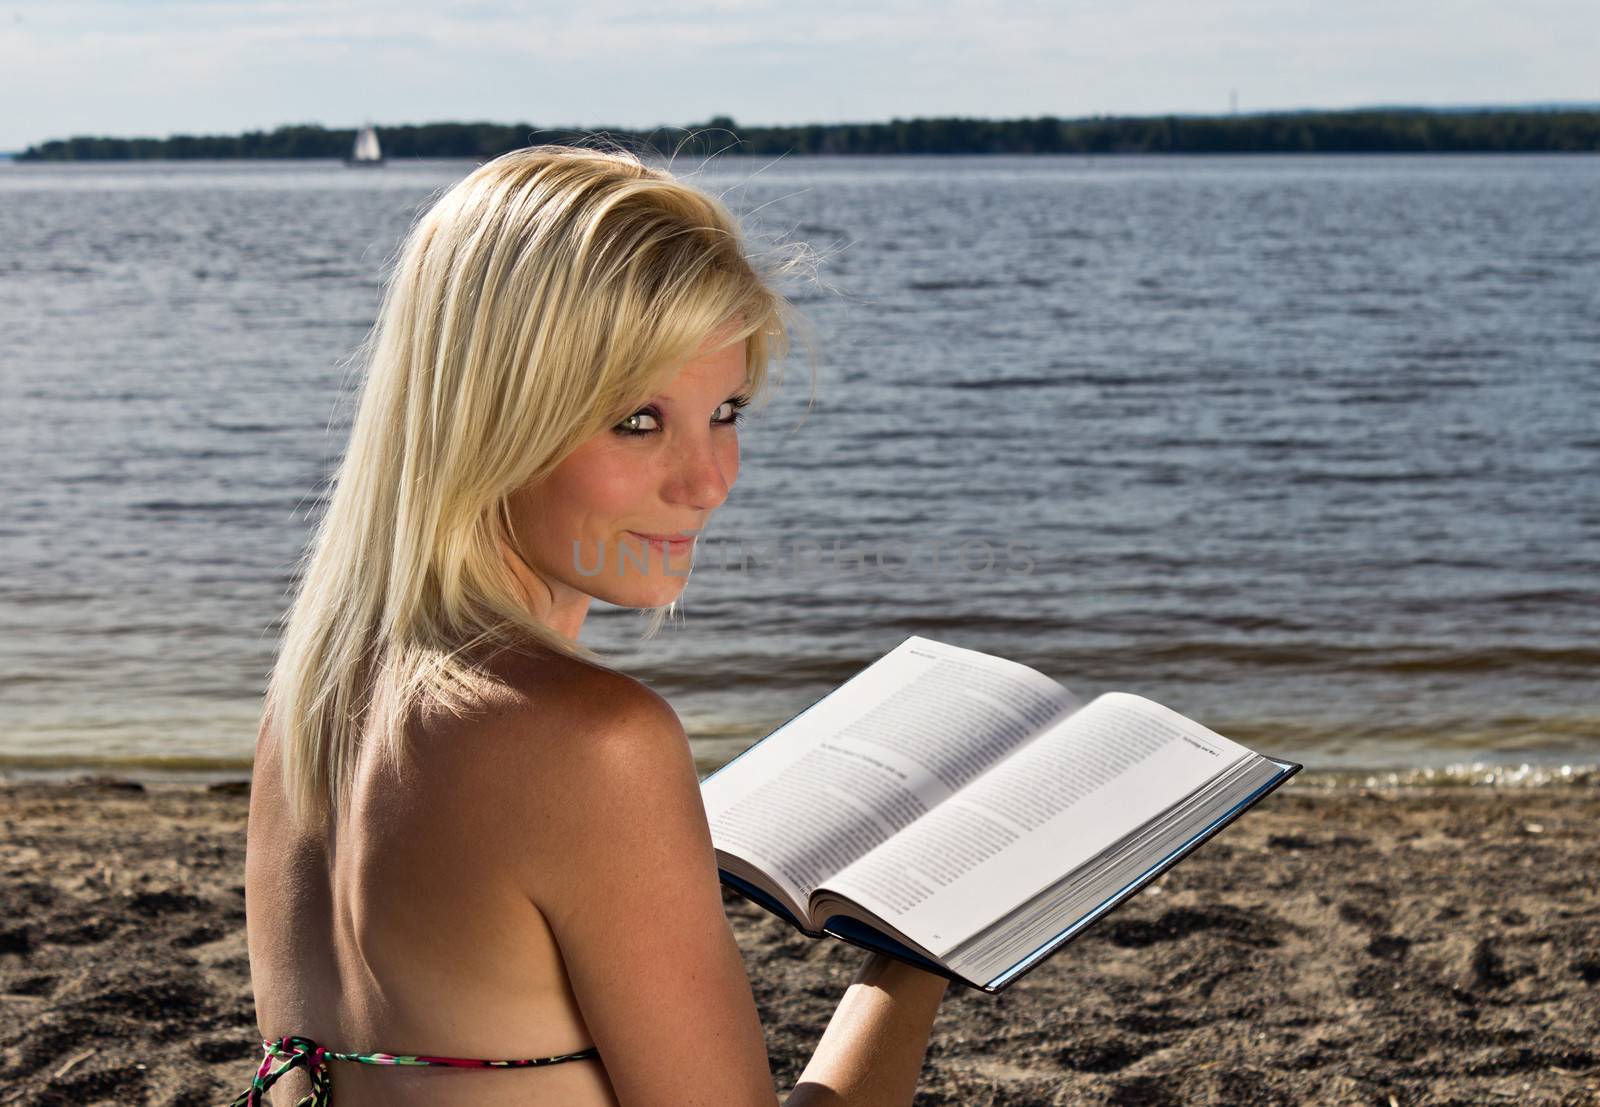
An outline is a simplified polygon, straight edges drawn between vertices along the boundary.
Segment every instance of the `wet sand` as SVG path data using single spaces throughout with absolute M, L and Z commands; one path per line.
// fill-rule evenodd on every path
M 917 1105 L 1063 1104 L 1140 1106 L 1284 1104 L 1600 1105 L 1600 787 L 1323 792 L 1291 783 L 1076 942 L 997 998 L 952 987 L 934 1030 Z M 0 1107 L 110 1103 L 216 1107 L 246 1086 L 259 1054 L 249 984 L 242 900 L 245 788 L 95 783 L 0 783 Z M 764 1021 L 779 1092 L 791 1087 L 863 953 L 836 942 L 812 942 L 739 898 L 726 899 Z

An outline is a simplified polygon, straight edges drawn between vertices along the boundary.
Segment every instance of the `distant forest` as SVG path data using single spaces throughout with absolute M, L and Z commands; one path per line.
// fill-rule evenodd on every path
M 894 119 L 888 122 L 745 127 L 724 116 L 687 128 L 658 127 L 651 130 L 539 128 L 530 124 L 440 123 L 377 127 L 385 157 L 487 158 L 535 143 L 617 144 L 639 152 L 703 157 L 719 152 L 772 156 L 783 154 L 1102 154 L 1600 152 L 1600 110 L 1520 110 L 1445 111 L 1377 110 L 1212 116 L 1104 117 L 1068 120 L 1049 116 L 1016 120 L 957 118 Z M 174 135 L 168 138 L 71 137 L 27 148 L 16 160 L 340 158 L 350 152 L 356 131 L 299 124 L 233 136 Z

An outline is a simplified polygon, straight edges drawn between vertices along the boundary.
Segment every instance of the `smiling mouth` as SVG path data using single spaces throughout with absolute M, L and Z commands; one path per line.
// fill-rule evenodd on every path
M 653 546 L 664 547 L 677 551 L 689 548 L 694 544 L 696 535 L 652 535 L 629 531 L 629 534 Z

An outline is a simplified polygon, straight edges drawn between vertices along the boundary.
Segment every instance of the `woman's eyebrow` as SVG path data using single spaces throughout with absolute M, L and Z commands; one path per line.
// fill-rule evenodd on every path
M 715 393 L 713 395 L 724 395 L 724 400 L 719 402 L 725 402 L 726 399 L 746 393 L 751 389 L 750 381 L 746 380 L 723 392 Z M 644 401 L 645 406 L 655 405 L 660 406 L 674 406 L 665 394 L 658 394 Z

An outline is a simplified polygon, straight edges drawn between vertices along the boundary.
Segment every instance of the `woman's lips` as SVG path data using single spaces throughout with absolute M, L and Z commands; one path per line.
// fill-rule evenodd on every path
M 687 551 L 694 545 L 695 535 L 684 536 L 653 535 L 630 531 L 628 533 L 655 548 L 666 552 L 677 553 Z

